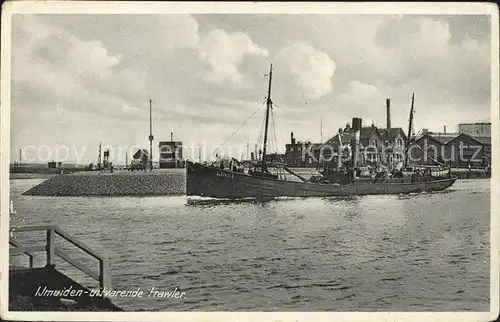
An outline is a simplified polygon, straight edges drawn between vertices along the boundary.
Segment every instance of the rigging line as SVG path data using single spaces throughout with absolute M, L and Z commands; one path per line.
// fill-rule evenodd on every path
M 276 154 L 277 152 L 278 144 L 276 134 L 275 120 L 274 115 L 273 109 L 271 109 L 271 115 L 273 130 L 275 149 Z
M 261 150 L 262 152 L 263 146 L 263 139 L 265 124 L 265 118 L 263 118 L 262 121 L 261 127 L 259 133 L 259 135 L 257 141 L 257 145 L 259 146 L 259 150 Z M 264 100 L 263 105 L 266 104 L 267 101 L 265 101 Z
M 263 134 L 265 125 L 265 120 L 263 117 L 260 129 L 258 138 L 257 139 L 257 144 L 260 150 L 262 149 Z
M 247 118 L 246 118 L 234 132 L 220 145 L 218 149 L 215 150 L 212 154 L 212 156 L 220 150 L 224 144 L 234 136 L 239 130 L 243 125 L 255 115 L 258 110 L 259 112 L 260 107 L 259 107 Z
M 421 150 L 422 150 L 422 153 L 423 151 L 425 155 L 433 161 L 434 161 L 440 165 L 442 166 L 446 166 L 432 157 L 428 155 L 427 151 L 426 151 L 421 147 L 417 144 L 416 146 Z

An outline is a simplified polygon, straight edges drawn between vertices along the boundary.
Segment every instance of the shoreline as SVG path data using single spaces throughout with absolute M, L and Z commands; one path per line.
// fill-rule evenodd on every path
M 9 180 L 13 180 L 32 179 L 49 179 L 53 177 L 60 175 L 58 174 L 53 174 L 35 173 L 10 173 L 9 176 Z

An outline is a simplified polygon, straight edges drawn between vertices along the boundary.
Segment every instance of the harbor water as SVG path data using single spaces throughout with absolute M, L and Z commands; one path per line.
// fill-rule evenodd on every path
M 142 289 L 144 297 L 111 298 L 114 303 L 130 311 L 371 311 L 489 311 L 489 277 L 490 179 L 460 180 L 443 192 L 405 195 L 339 198 L 281 199 L 264 202 L 249 201 L 235 202 L 180 196 L 152 197 L 46 197 L 22 196 L 21 193 L 40 183 L 43 179 L 10 180 L 13 213 L 10 218 L 11 227 L 22 225 L 55 224 L 111 259 L 112 289 L 130 291 Z M 95 283 L 56 258 L 56 265 L 71 277 L 95 287 Z M 25 245 L 34 244 L 43 240 L 43 234 L 14 233 L 16 240 Z M 162 293 L 176 289 L 184 294 L 182 298 L 151 296 L 151 288 Z M 73 255 L 97 270 L 97 260 L 73 251 Z M 70 248 L 58 239 L 57 247 Z M 41 264 L 45 258 L 42 252 L 37 259 Z M 23 258 L 17 257 L 11 260 L 22 262 Z

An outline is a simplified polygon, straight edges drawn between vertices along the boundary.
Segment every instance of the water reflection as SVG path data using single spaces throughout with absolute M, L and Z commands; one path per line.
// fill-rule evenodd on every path
M 232 199 L 198 198 L 196 197 L 192 198 L 188 197 L 185 203 L 189 206 L 200 206 L 202 207 L 209 206 L 209 207 L 221 205 L 228 205 L 249 204 L 262 205 L 267 204 L 273 201 L 275 199 L 271 198 L 259 199 L 255 198 L 241 199 Z

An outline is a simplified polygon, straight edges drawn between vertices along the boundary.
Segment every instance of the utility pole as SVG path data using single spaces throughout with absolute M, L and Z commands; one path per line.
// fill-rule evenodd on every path
M 153 169 L 153 161 L 152 148 L 152 144 L 154 137 L 152 133 L 152 99 L 149 100 L 149 104 L 150 110 L 149 108 L 150 122 L 150 133 L 148 138 L 150 143 L 149 160 L 149 166 L 151 172 Z
M 172 155 L 172 159 L 174 163 L 175 168 L 177 168 L 177 163 L 176 150 L 176 146 L 173 136 L 173 132 L 171 132 L 171 142 L 173 150 Z
M 101 150 L 102 146 L 102 142 L 100 142 L 99 147 L 98 154 L 98 158 L 97 167 L 100 171 L 101 167 L 102 155 Z

